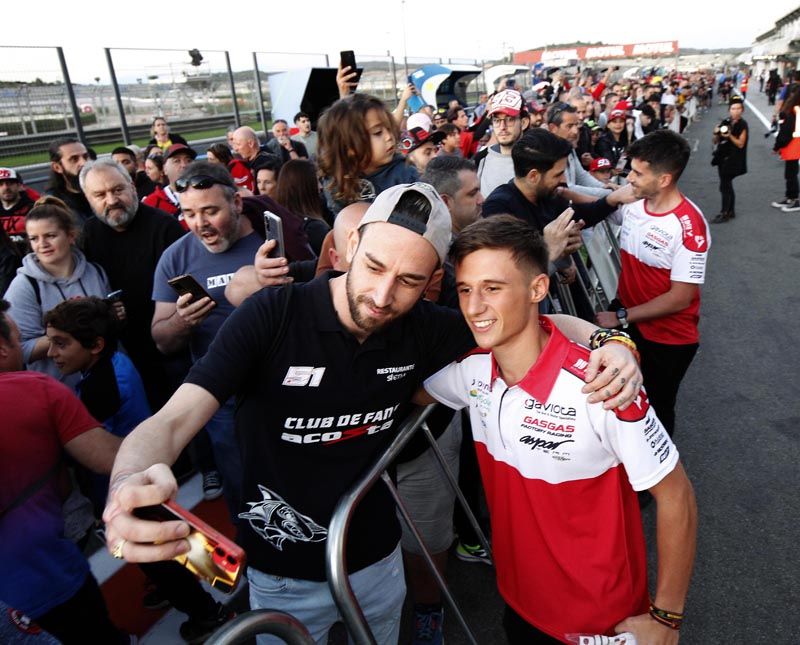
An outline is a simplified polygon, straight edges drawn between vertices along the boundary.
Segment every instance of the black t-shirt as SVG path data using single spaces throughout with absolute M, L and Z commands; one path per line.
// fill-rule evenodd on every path
M 568 200 L 555 195 L 540 201 L 535 204 L 529 201 L 517 187 L 513 179 L 506 184 L 500 185 L 491 193 L 482 206 L 482 216 L 486 217 L 498 214 L 509 214 L 517 216 L 535 226 L 539 231 L 543 231 L 544 227 L 558 217 L 566 208 L 570 207 Z M 571 205 L 575 212 L 574 219 L 579 220 L 584 220 L 587 228 L 595 225 L 604 219 L 616 209 L 610 206 L 605 198 L 601 198 L 594 202 Z
M 740 119 L 730 126 L 732 135 L 739 138 L 743 132 L 748 132 L 748 137 L 743 148 L 739 148 L 728 139 L 720 138 L 717 150 L 720 159 L 719 170 L 720 174 L 734 177 L 742 175 L 747 172 L 747 146 L 749 142 L 749 128 L 747 123 L 744 119 Z
M 94 216 L 93 210 L 83 192 L 72 192 L 65 189 L 50 189 L 46 193 L 61 199 L 67 205 L 75 218 L 76 222 L 80 228 L 90 219 Z
M 154 274 L 158 261 L 165 249 L 186 233 L 176 219 L 164 212 L 140 203 L 135 217 L 125 232 L 118 232 L 95 217 L 85 223 L 83 234 L 83 247 L 87 259 L 101 265 L 108 276 L 112 289 L 123 289 L 122 300 L 126 307 L 127 322 L 120 335 L 120 340 L 143 379 L 151 405 L 156 409 L 163 404 L 170 394 L 162 357 L 151 336 L 151 324 L 155 306 L 152 297 Z
M 205 356 L 193 366 L 186 380 L 209 391 L 221 403 L 238 394 L 236 428 L 243 461 L 243 504 L 239 539 L 253 567 L 269 574 L 318 581 L 325 580 L 325 541 L 332 512 L 341 497 L 387 448 L 410 409 L 409 400 L 423 379 L 475 346 L 471 334 L 459 313 L 422 300 L 407 314 L 360 343 L 341 325 L 334 309 L 329 282 L 336 274 L 329 272 L 308 283 L 292 286 L 284 337 L 272 353 L 272 342 L 286 304 L 287 289 L 264 289 L 247 299 L 224 323 Z M 400 534 L 392 498 L 384 485 L 378 482 L 359 505 L 349 531 L 347 558 L 350 572 L 358 571 L 388 555 L 396 546 Z

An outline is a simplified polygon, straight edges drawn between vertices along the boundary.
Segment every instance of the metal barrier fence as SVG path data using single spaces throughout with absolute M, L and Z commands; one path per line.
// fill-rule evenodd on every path
M 206 641 L 206 645 L 235 645 L 247 642 L 254 636 L 262 634 L 269 634 L 277 636 L 290 645 L 314 645 L 314 641 L 305 627 L 294 617 L 286 613 L 265 609 L 260 609 L 241 614 L 226 624 L 216 632 Z
M 123 144 L 145 145 L 151 137 L 150 127 L 155 116 L 165 116 L 172 131 L 189 139 L 223 137 L 227 126 L 245 124 L 267 130 L 271 116 L 269 74 L 305 67 L 335 67 L 339 62 L 322 53 L 252 52 L 252 60 L 233 68 L 228 51 L 201 50 L 105 48 L 102 55 L 73 61 L 77 76 L 72 77 L 62 47 L 0 47 L 0 131 L 0 164 L 19 168 L 47 162 L 47 145 L 57 137 L 74 136 L 101 154 Z M 394 106 L 410 72 L 427 63 L 486 66 L 476 59 L 413 57 L 397 59 L 388 51 L 384 54 L 357 54 L 357 61 L 364 69 L 359 88 Z M 467 88 L 467 100 L 473 104 L 485 90 L 482 73 Z

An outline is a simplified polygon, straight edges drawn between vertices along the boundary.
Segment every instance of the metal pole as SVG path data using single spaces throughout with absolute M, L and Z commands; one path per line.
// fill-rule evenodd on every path
M 290 645 L 314 645 L 314 641 L 305 627 L 294 617 L 289 614 L 269 609 L 258 609 L 241 614 L 227 623 L 217 631 L 206 641 L 206 645 L 236 645 L 250 641 L 254 635 L 269 634 L 277 636 Z
M 395 108 L 399 103 L 399 98 L 397 94 L 398 86 L 397 81 L 397 77 L 395 61 L 393 56 L 390 51 L 387 50 L 387 55 L 390 59 L 390 67 L 392 79 L 392 86 L 394 91 L 395 103 Z
M 105 48 L 106 58 L 117 107 L 120 119 L 120 125 L 124 141 L 126 145 L 130 145 L 132 141 L 128 127 L 123 104 L 121 95 L 114 67 L 110 48 Z
M 62 74 L 70 104 L 77 138 L 86 146 L 85 136 L 80 118 L 80 112 L 77 103 L 65 59 L 62 47 L 56 47 Z
M 330 67 L 329 58 L 329 56 L 326 52 L 325 57 L 325 68 Z
M 335 509 L 328 528 L 328 536 L 326 544 L 326 568 L 327 578 L 331 593 L 353 640 L 359 645 L 377 645 L 353 591 L 347 572 L 346 557 L 347 532 L 355 508 L 371 487 L 391 464 L 413 435 L 417 426 L 428 417 L 436 406 L 432 405 L 425 408 L 418 408 L 409 416 L 400 429 L 396 438 L 382 456 L 356 484 L 342 496 Z
M 255 76 L 257 96 L 258 98 L 258 107 L 259 115 L 265 134 L 267 131 L 267 126 L 266 115 L 264 107 L 264 100 L 256 51 L 252 53 Z
M 405 523 L 420 546 L 425 560 L 446 600 L 455 613 L 458 620 L 467 635 L 469 642 L 473 645 L 478 645 L 462 613 L 458 607 L 441 573 L 438 569 L 426 545 L 425 545 L 421 535 L 414 525 L 406 507 L 401 498 L 388 473 L 384 471 L 381 477 L 392 495 Z
M 235 84 L 230 59 L 228 51 L 224 51 L 227 68 L 234 115 L 234 121 L 237 128 L 241 126 L 241 122 L 237 98 L 236 95 Z

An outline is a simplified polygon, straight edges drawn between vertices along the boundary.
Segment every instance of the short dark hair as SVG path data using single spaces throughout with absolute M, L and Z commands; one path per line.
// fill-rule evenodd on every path
M 645 115 L 652 119 L 656 119 L 656 114 L 654 108 L 648 104 L 644 104 L 641 109 L 641 114 Z
M 453 124 L 454 123 L 447 123 L 438 128 L 438 131 L 444 133 L 446 138 L 452 134 L 458 134 L 459 132 L 458 127 Z
M 446 118 L 449 124 L 453 122 L 458 118 L 460 112 L 465 111 L 463 107 L 459 106 L 455 107 L 449 109 L 446 114 Z
M 543 128 L 529 128 L 512 147 L 512 158 L 515 176 L 521 178 L 526 176 L 533 168 L 543 174 L 550 170 L 558 161 L 567 157 L 572 152 L 572 146 L 568 141 L 554 134 Z
M 445 155 L 435 157 L 429 162 L 420 180 L 420 181 L 431 185 L 441 194 L 454 195 L 461 187 L 461 182 L 458 175 L 462 171 L 476 171 L 476 166 L 472 161 L 458 156 Z
M 684 137 L 677 133 L 667 129 L 661 129 L 652 132 L 632 143 L 628 150 L 629 158 L 647 162 L 656 172 L 667 173 L 671 175 L 674 183 L 678 181 L 689 160 L 691 152 L 690 146 Z
M 293 122 L 296 123 L 302 118 L 306 118 L 310 120 L 310 116 L 306 113 L 302 111 L 299 111 L 294 117 Z
M 133 150 L 124 146 L 119 146 L 114 148 L 111 153 L 112 157 L 116 154 L 127 154 L 135 163 L 137 160 L 136 155 Z
M 420 222 L 423 226 L 427 225 L 432 209 L 429 199 L 423 194 L 416 190 L 408 190 L 400 197 L 391 213 L 403 218 Z M 364 233 L 371 223 L 367 223 L 359 227 L 359 245 L 363 237 Z
M 450 250 L 450 258 L 456 267 L 467 255 L 482 249 L 510 250 L 514 261 L 520 269 L 529 271 L 534 275 L 547 272 L 549 261 L 549 253 L 542 235 L 532 224 L 512 215 L 502 214 L 480 219 L 464 228 L 455 239 Z
M 118 322 L 111 303 L 96 296 L 90 296 L 81 298 L 63 301 L 45 314 L 43 323 L 45 327 L 51 327 L 72 335 L 85 349 L 92 349 L 98 337 L 104 338 L 105 344 L 100 356 L 110 356 L 117 350 L 118 328 Z
M 547 116 L 547 123 L 558 126 L 562 125 L 564 112 L 565 113 L 577 114 L 577 109 L 573 106 L 564 102 L 557 102 L 548 109 Z
M 8 322 L 7 316 L 7 312 L 11 306 L 9 302 L 4 299 L 0 299 L 0 336 L 7 342 L 11 342 L 11 328 Z
M 210 145 L 206 152 L 211 152 L 223 165 L 228 166 L 234 157 L 226 144 L 220 142 Z

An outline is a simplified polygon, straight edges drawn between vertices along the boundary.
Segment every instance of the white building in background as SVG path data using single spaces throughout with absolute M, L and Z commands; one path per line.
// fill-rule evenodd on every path
M 757 77 L 762 71 L 776 69 L 783 77 L 792 70 L 797 69 L 800 58 L 800 7 L 794 10 L 777 20 L 774 27 L 756 38 L 750 50 L 740 57 L 740 62 L 751 65 L 753 76 Z

